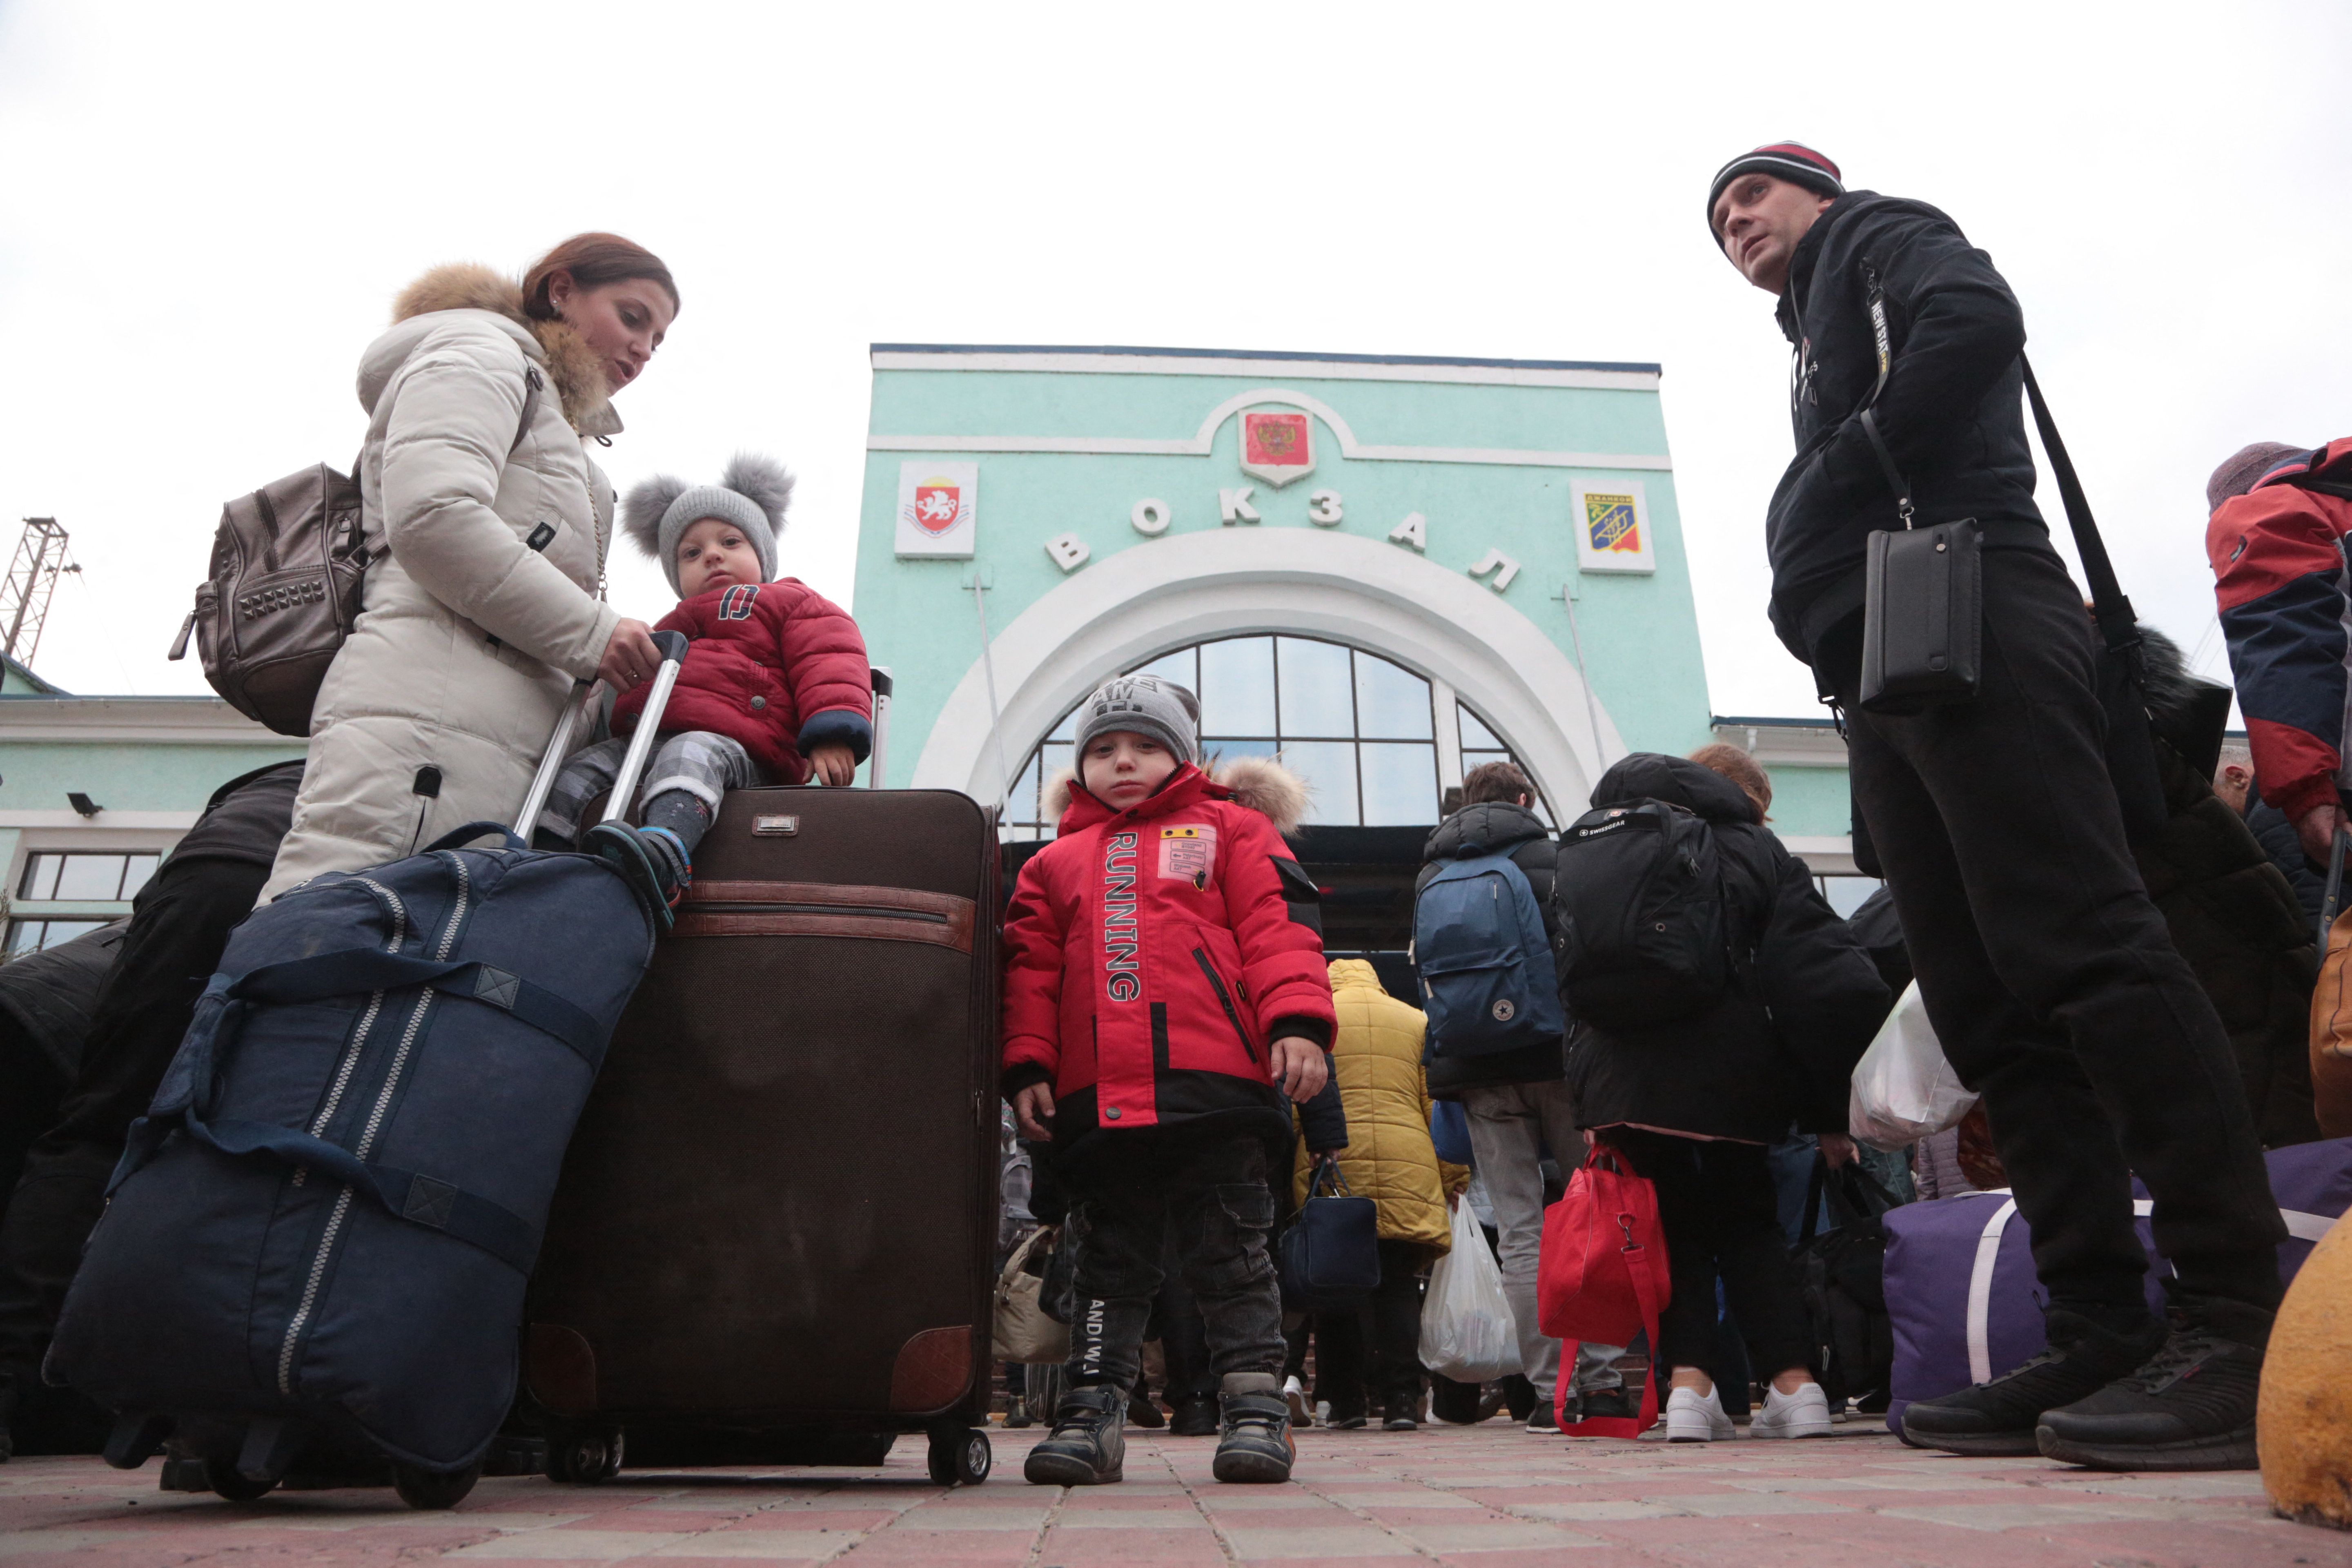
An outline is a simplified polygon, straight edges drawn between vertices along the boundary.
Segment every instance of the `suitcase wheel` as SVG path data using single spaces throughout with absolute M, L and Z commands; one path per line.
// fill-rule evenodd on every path
M 560 1484 L 595 1485 L 610 1480 L 619 1472 L 623 1462 L 623 1437 L 618 1428 L 602 1432 L 575 1432 L 552 1434 L 546 1443 L 546 1470 L 548 1479 Z
M 979 1429 L 945 1428 L 933 1431 L 929 1439 L 928 1468 L 930 1480 L 940 1486 L 977 1485 L 986 1481 L 992 1466 L 992 1448 L 987 1433 Z
M 206 1487 L 226 1500 L 243 1502 L 256 1500 L 271 1491 L 278 1484 L 276 1479 L 254 1479 L 243 1474 L 233 1460 L 208 1458 L 202 1462 Z
M 479 1462 L 465 1469 L 451 1473 L 431 1471 L 399 1462 L 394 1466 L 394 1486 L 399 1497 L 413 1509 L 426 1510 L 450 1510 L 472 1491 L 482 1472 Z

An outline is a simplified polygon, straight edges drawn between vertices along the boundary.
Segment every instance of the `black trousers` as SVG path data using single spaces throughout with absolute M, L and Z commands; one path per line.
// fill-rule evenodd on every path
M 1285 1359 L 1279 1287 L 1266 1241 L 1275 1216 L 1266 1146 L 1259 1137 L 1189 1130 L 1147 1129 L 1095 1135 L 1100 1142 L 1082 1165 L 1063 1174 L 1070 1200 L 1064 1233 L 1074 1247 L 1072 1350 L 1066 1367 L 1069 1384 L 1133 1388 L 1153 1303 L 1162 1289 L 1170 1259 L 1198 1304 L 1213 1374 L 1278 1372 Z
M 1985 553 L 1982 679 L 1976 700 L 1895 718 L 1858 710 L 1858 643 L 1825 650 L 1822 667 L 1847 715 L 1853 795 L 1891 888 L 1928 1016 L 1961 1080 L 1983 1094 L 1993 1138 L 2032 1233 L 2037 1272 L 2052 1300 L 2120 1327 L 2144 1317 L 2145 1254 L 2134 1232 L 2129 1179 L 2135 1173 L 2151 1193 L 2156 1246 L 2173 1267 L 2175 1295 L 2219 1297 L 2273 1309 L 2281 1295 L 2274 1247 L 2284 1237 L 2231 1047 L 2215 1010 L 2174 948 L 2130 856 L 2103 753 L 2104 718 L 2095 695 L 2095 633 L 2080 594 L 2054 555 L 2006 549 Z
M 1378 1245 L 1381 1281 L 1364 1306 L 1348 1312 L 1319 1312 L 1313 1316 L 1318 1353 L 1315 1394 L 1318 1401 L 1328 1401 L 1335 1417 L 1364 1414 L 1369 1392 L 1390 1415 L 1416 1412 L 1423 1374 L 1418 1357 L 1426 1247 L 1414 1243 L 1382 1240 Z
M 233 858 L 168 859 L 134 900 L 132 920 L 96 1008 L 76 1082 L 58 1108 L 57 1123 L 35 1142 L 0 1227 L 0 1389 L 32 1384 L 89 1231 L 103 1207 L 106 1184 L 122 1151 L 130 1123 L 144 1112 L 190 1022 L 195 1002 L 218 963 L 231 931 L 251 910 L 270 868 Z
M 1674 1367 L 1696 1367 L 1717 1384 L 1745 1381 L 1747 1368 L 1727 1359 L 1718 1328 L 1717 1284 L 1746 1338 L 1756 1373 L 1768 1378 L 1792 1368 L 1810 1366 L 1814 1359 L 1801 1288 L 1779 1218 L 1777 1194 L 1764 1145 L 1690 1139 L 1617 1126 L 1602 1133 L 1655 1188 L 1669 1260 L 1672 1298 L 1661 1315 L 1656 1356 L 1661 1389 Z

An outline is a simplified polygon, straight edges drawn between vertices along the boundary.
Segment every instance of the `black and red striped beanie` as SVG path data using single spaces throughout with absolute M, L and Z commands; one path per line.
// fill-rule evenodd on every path
M 1760 146 L 1727 163 L 1715 175 L 1707 194 L 1706 214 L 1710 234 L 1714 233 L 1713 208 L 1728 183 L 1742 174 L 1756 172 L 1773 175 L 1832 198 L 1844 195 L 1839 166 L 1819 152 L 1792 141 Z

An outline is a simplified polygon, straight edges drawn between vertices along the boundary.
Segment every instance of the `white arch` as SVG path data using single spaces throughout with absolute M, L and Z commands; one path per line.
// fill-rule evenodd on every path
M 1243 528 L 1171 535 L 1129 547 L 1076 572 L 1019 615 L 992 642 L 1008 766 L 1025 759 L 1066 710 L 1105 678 L 1180 647 L 1223 636 L 1274 633 L 1317 636 L 1361 647 L 1455 688 L 1527 767 L 1547 800 L 1573 816 L 1607 763 L 1625 750 L 1612 721 L 1599 702 L 1587 703 L 1581 677 L 1564 654 L 1528 617 L 1479 581 L 1429 563 L 1405 547 L 1356 536 L 1285 528 Z M 984 668 L 977 658 L 949 697 L 915 766 L 913 786 L 961 789 L 985 802 L 1000 798 Z

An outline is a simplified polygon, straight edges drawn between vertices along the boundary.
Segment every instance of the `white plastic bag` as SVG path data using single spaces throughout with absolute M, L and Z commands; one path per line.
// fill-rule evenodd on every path
M 1849 1118 L 1852 1137 L 1882 1151 L 1893 1152 L 1958 1123 L 1976 1104 L 1979 1097 L 1964 1087 L 1946 1058 L 1929 1023 L 1916 982 L 1905 991 L 1852 1074 Z
M 1457 1382 L 1479 1384 L 1522 1370 L 1517 1328 L 1496 1259 L 1469 1205 L 1464 1201 L 1454 1207 L 1452 1249 L 1435 1264 L 1428 1281 L 1421 1328 L 1420 1361 L 1430 1371 Z

